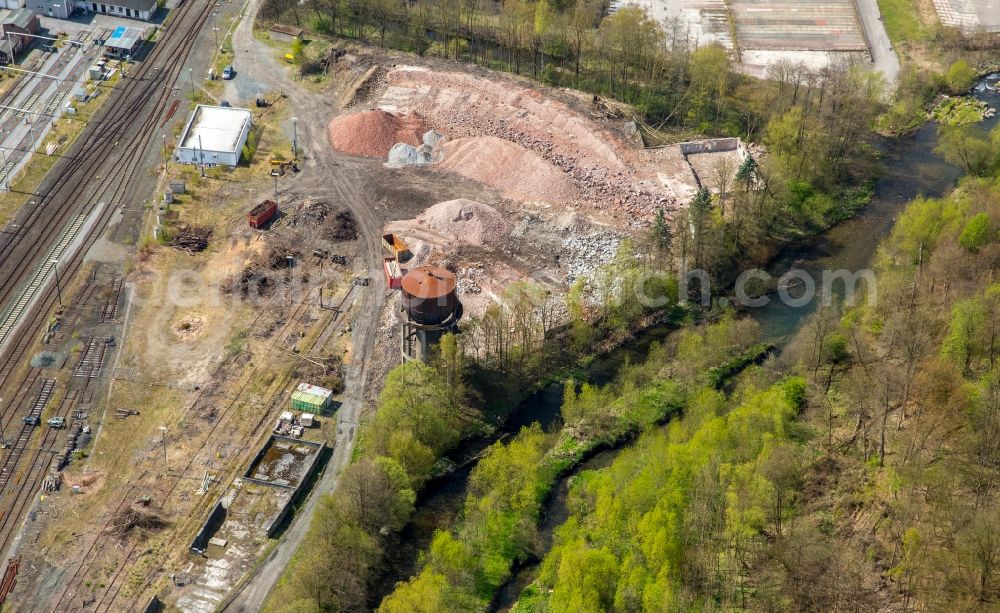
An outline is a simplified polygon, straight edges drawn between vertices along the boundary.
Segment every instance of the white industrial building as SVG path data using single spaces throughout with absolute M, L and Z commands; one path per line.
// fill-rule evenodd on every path
M 104 2 L 86 2 L 84 7 L 93 12 L 146 21 L 150 21 L 157 9 L 158 5 L 157 0 L 104 0 Z
M 243 148 L 246 143 L 252 124 L 252 112 L 248 109 L 203 105 L 198 105 L 194 111 L 182 134 L 175 156 L 176 160 L 182 163 L 210 166 L 220 165 L 234 167 L 238 165 Z

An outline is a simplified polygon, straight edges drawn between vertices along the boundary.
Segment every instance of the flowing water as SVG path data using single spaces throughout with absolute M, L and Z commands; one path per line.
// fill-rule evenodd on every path
M 903 137 L 878 139 L 876 146 L 882 154 L 878 179 L 871 201 L 859 214 L 831 229 L 805 246 L 788 249 L 771 264 L 768 273 L 777 278 L 790 270 L 803 270 L 820 286 L 823 270 L 858 271 L 869 267 L 878 244 L 889 231 L 906 203 L 919 196 L 938 197 L 950 192 L 963 172 L 933 151 L 937 141 L 937 125 L 929 122 L 914 133 Z M 387 571 L 379 586 L 377 600 L 390 592 L 395 582 L 404 580 L 417 571 L 419 552 L 428 548 L 435 529 L 451 527 L 460 511 L 467 489 L 470 465 L 430 485 L 422 495 L 412 522 L 401 532 L 399 544 L 392 548 L 387 560 Z M 774 297 L 766 306 L 747 310 L 746 314 L 759 322 L 763 339 L 780 346 L 785 343 L 815 310 L 817 301 L 798 307 L 788 306 Z M 518 431 L 523 426 L 538 421 L 547 432 L 559 427 L 559 412 L 562 399 L 562 385 L 555 384 L 542 389 L 522 403 L 500 433 L 502 439 Z M 664 340 L 669 330 L 665 328 L 652 328 L 630 343 L 593 362 L 585 374 L 592 384 L 610 383 L 624 362 L 642 362 L 652 341 Z M 553 530 L 568 518 L 566 501 L 570 479 L 581 471 L 609 466 L 619 450 L 607 450 L 596 455 L 567 475 L 557 486 L 544 512 L 540 531 L 542 550 L 551 547 Z M 515 602 L 522 589 L 534 579 L 538 565 L 530 564 L 521 567 L 498 595 L 491 609 L 504 611 Z M 994 108 L 1000 108 L 1000 74 L 985 78 L 977 87 L 974 95 Z M 981 130 L 990 130 L 998 124 L 999 116 L 980 123 Z M 488 440 L 473 444 L 472 451 L 486 447 Z

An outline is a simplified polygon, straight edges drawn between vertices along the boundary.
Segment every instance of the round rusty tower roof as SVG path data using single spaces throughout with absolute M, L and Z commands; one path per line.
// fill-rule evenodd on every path
M 407 272 L 401 282 L 401 297 L 403 308 L 414 323 L 426 325 L 437 325 L 449 319 L 459 308 L 459 302 L 456 291 L 457 281 L 455 274 L 443 268 L 430 266 L 421 266 Z

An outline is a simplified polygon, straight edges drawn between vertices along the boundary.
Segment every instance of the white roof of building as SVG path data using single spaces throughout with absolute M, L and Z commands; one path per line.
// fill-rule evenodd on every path
M 180 148 L 189 149 L 235 153 L 245 126 L 252 122 L 252 112 L 248 109 L 203 105 L 198 105 L 195 110 L 185 129 L 180 142 Z
M 332 391 L 328 389 L 306 383 L 300 383 L 297 387 L 297 391 L 318 396 L 326 399 L 332 395 Z

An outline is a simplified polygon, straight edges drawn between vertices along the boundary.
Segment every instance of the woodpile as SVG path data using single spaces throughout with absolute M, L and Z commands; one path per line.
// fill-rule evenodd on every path
M 623 119 L 625 116 L 622 110 L 613 105 L 605 99 L 594 94 L 592 104 L 592 116 L 605 119 Z
M 211 229 L 191 226 L 186 226 L 178 231 L 170 241 L 169 245 L 174 248 L 192 255 L 196 253 L 204 251 L 208 245 L 208 240 L 212 234 Z
M 46 476 L 42 484 L 42 492 L 55 492 L 60 488 L 62 481 L 62 477 L 60 473 L 53 473 Z
M 124 540 L 137 531 L 141 537 L 150 532 L 155 532 L 161 530 L 167 526 L 167 522 L 157 514 L 145 511 L 129 506 L 117 512 L 108 528 L 106 529 L 106 533 Z

